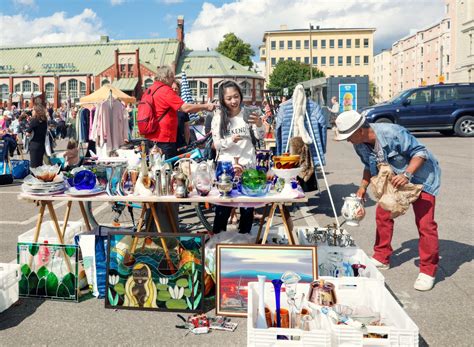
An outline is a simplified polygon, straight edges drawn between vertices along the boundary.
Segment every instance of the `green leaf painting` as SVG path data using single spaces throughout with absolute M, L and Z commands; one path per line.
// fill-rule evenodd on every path
M 33 256 L 34 256 L 38 253 L 39 249 L 39 244 L 35 243 L 30 245 L 29 245 L 28 249 L 30 254 Z
M 75 246 L 66 246 L 65 249 L 66 254 L 70 257 L 74 256 L 75 252 L 76 254 L 77 247 Z
M 54 273 L 49 273 L 47 277 L 46 284 L 46 288 L 47 292 L 46 295 L 49 296 L 56 296 L 57 291 L 59 283 L 59 281 L 57 277 Z

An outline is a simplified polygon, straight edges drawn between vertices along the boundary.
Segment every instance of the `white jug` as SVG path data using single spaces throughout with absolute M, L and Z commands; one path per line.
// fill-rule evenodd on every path
M 356 196 L 356 194 L 352 194 L 348 197 L 344 197 L 343 200 L 345 201 L 343 206 L 341 210 L 342 215 L 345 219 L 348 226 L 359 226 L 359 222 L 365 217 L 365 211 L 362 199 Z

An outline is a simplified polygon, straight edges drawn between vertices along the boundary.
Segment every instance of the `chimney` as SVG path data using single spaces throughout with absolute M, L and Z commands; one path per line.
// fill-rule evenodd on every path
M 105 35 L 101 35 L 100 38 L 100 43 L 108 43 L 109 41 L 109 36 Z
M 288 26 L 286 24 L 282 24 L 281 26 L 280 24 L 280 30 L 288 30 Z
M 180 15 L 179 17 L 178 15 L 176 33 L 177 37 L 176 37 L 179 43 L 180 47 L 180 51 L 182 51 L 184 48 L 184 35 L 185 37 L 184 30 L 184 16 Z

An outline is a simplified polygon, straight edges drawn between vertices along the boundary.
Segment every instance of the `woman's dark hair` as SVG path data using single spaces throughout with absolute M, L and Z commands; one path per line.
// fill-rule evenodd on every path
M 224 97 L 224 93 L 225 89 L 229 88 L 233 88 L 237 90 L 240 96 L 241 102 L 243 102 L 243 95 L 240 86 L 235 82 L 230 80 L 226 80 L 221 82 L 218 89 L 218 94 L 219 102 L 221 110 L 221 115 L 220 113 L 221 120 L 219 132 L 221 137 L 224 137 L 230 123 L 229 118 L 229 111 L 225 104 Z

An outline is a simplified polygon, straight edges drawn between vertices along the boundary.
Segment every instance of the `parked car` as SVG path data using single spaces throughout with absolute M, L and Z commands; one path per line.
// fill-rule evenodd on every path
M 412 131 L 439 131 L 443 134 L 448 135 L 456 134 L 463 137 L 474 137 L 474 83 L 467 83 L 465 84 L 442 84 L 410 89 L 403 91 L 385 103 L 378 104 L 361 110 L 369 122 L 374 122 L 395 123 L 403 126 Z

